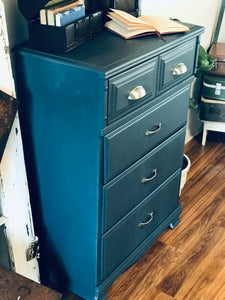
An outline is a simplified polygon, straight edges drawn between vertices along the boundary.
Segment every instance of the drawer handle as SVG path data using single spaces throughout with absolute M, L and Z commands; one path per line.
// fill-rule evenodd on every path
M 151 131 L 147 130 L 149 131 L 146 131 L 145 135 L 148 136 L 157 132 L 160 131 L 160 130 L 162 126 L 161 122 L 160 124 L 159 122 L 158 127 L 156 130 Z
M 157 175 L 157 169 L 154 169 L 153 171 L 154 175 L 152 177 L 148 178 L 143 178 L 141 182 L 143 183 L 148 182 L 154 179 Z
M 128 96 L 128 99 L 131 100 L 137 100 L 143 98 L 146 94 L 146 92 L 143 86 L 138 86 L 132 90 L 131 91 Z
M 175 75 L 181 75 L 187 72 L 187 68 L 185 64 L 183 63 L 181 63 L 177 65 L 173 70 L 172 74 Z
M 138 227 L 141 227 L 149 224 L 153 219 L 153 212 L 152 212 L 148 214 L 150 217 L 148 221 L 146 222 L 139 223 Z

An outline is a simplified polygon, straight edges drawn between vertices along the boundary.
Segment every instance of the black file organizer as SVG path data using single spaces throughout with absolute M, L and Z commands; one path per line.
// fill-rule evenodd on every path
M 42 51 L 61 54 L 68 52 L 84 43 L 92 39 L 100 33 L 102 29 L 102 11 L 98 10 L 91 12 L 87 12 L 85 16 L 78 20 L 67 25 L 61 27 L 45 25 L 40 24 L 39 16 L 39 12 L 49 0 L 34 1 L 26 0 L 18 0 L 18 5 L 21 12 L 28 22 L 29 33 L 30 43 L 32 48 Z

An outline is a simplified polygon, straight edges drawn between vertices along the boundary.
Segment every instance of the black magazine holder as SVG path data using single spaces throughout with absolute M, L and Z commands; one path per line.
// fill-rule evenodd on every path
M 55 53 L 65 53 L 77 47 L 98 35 L 102 29 L 102 11 L 99 10 L 91 11 L 88 10 L 89 6 L 86 11 L 86 16 L 78 20 L 67 25 L 61 27 L 45 25 L 40 24 L 39 14 L 40 10 L 44 7 L 48 0 L 18 0 L 18 6 L 20 11 L 28 22 L 29 34 L 30 39 L 31 47 L 38 50 Z

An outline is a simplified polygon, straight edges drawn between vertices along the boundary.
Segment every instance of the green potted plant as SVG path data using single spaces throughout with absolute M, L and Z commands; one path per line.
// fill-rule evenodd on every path
M 198 58 L 197 67 L 196 78 L 200 79 L 199 82 L 200 87 L 202 83 L 202 78 L 205 73 L 215 68 L 216 64 L 216 59 L 211 57 L 204 48 L 204 47 L 200 45 L 199 47 Z M 196 109 L 198 106 L 198 101 L 194 98 L 196 97 L 191 97 L 189 100 L 189 109 Z

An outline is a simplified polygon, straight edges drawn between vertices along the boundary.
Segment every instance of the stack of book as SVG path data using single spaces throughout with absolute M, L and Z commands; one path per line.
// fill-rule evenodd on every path
M 82 0 L 70 0 L 66 1 L 58 0 L 51 0 L 46 4 L 44 8 L 40 10 L 40 23 L 44 25 L 59 26 L 63 26 L 75 21 L 85 16 L 85 6 Z

